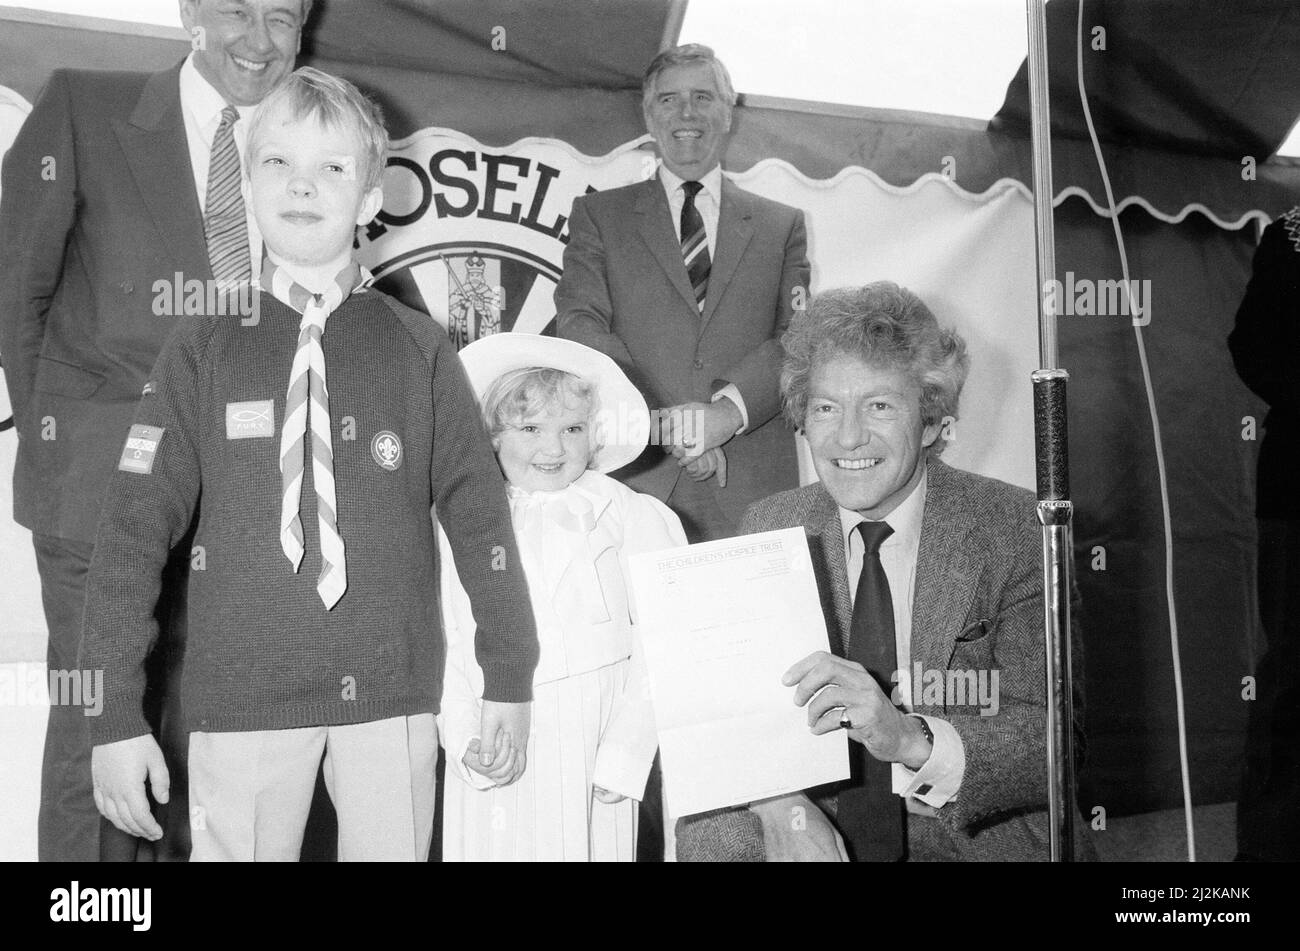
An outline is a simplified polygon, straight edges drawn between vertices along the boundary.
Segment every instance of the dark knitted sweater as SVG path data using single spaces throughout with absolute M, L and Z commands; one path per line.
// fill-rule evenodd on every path
M 113 742 L 149 732 L 142 710 L 145 658 L 158 634 L 154 613 L 167 552 L 186 534 L 197 506 L 199 517 L 188 590 L 188 629 L 181 701 L 188 731 L 244 731 L 355 723 L 438 710 L 446 654 L 441 629 L 433 504 L 449 539 L 478 624 L 476 655 L 484 670 L 487 700 L 528 701 L 539 649 L 502 478 L 459 361 L 443 331 L 427 317 L 372 289 L 353 293 L 328 319 L 323 339 L 331 419 L 338 527 L 346 546 L 347 590 L 336 606 L 327 612 L 315 589 L 321 562 L 311 461 L 305 467 L 300 508 L 307 552 L 296 575 L 279 544 L 281 485 L 279 454 L 285 399 L 301 316 L 266 292 L 260 295 L 260 321 L 245 327 L 237 317 L 184 318 L 165 345 L 135 416 L 136 424 L 162 428 L 150 472 L 115 469 L 104 504 L 88 580 L 81 666 L 104 671 L 104 712 L 90 722 L 94 744 Z M 264 402 L 273 408 L 273 425 L 234 426 L 250 416 L 235 404 Z M 398 437 L 402 451 L 393 469 L 390 439 L 372 448 L 384 431 Z

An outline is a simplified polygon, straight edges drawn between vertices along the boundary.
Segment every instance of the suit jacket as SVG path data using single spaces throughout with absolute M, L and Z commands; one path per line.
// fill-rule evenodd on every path
M 0 344 L 19 438 L 14 485 L 14 519 L 36 532 L 93 544 L 102 495 L 121 451 L 137 401 L 162 344 L 178 318 L 154 313 L 155 281 L 212 279 L 180 103 L 178 66 L 156 74 L 62 70 L 53 74 L 4 161 L 0 217 Z
M 655 179 L 575 199 L 562 277 L 555 294 L 558 334 L 604 352 L 618 362 L 655 409 L 696 400 L 707 403 L 724 383 L 736 384 L 745 402 L 750 426 L 727 444 L 728 487 L 715 489 L 723 512 L 737 523 L 749 503 L 799 482 L 792 431 L 779 415 L 780 336 L 792 316 L 798 286 L 807 291 L 809 273 L 803 212 L 741 190 L 724 178 L 715 251 L 703 314 L 697 308 L 662 183 Z M 666 501 L 682 471 L 674 459 L 652 444 L 642 458 L 617 474 L 631 487 Z
M 925 671 L 999 670 L 998 714 L 982 717 L 978 705 L 948 706 L 914 697 L 914 711 L 948 720 L 962 737 L 966 763 L 960 792 L 933 817 L 908 814 L 908 859 L 915 861 L 988 860 L 1045 860 L 1049 857 L 1046 782 L 1046 741 L 1041 538 L 1032 492 L 956 469 L 931 458 L 917 562 L 910 658 Z M 741 530 L 746 533 L 800 526 L 806 529 L 833 652 L 843 657 L 852 614 L 841 525 L 836 504 L 820 482 L 765 499 L 748 510 Z M 762 833 L 757 818 L 747 810 L 729 810 L 682 821 L 678 833 L 679 857 L 688 860 L 752 859 L 762 854 Z M 1081 857 L 1089 847 L 1079 818 Z M 1076 653 L 1075 679 L 1082 682 L 1081 660 Z
M 1270 405 L 1258 462 L 1256 512 L 1261 518 L 1300 519 L 1300 499 L 1295 491 L 1297 467 L 1300 463 L 1300 376 L 1294 367 L 1300 351 L 1300 206 L 1296 206 L 1266 228 L 1254 256 L 1252 275 L 1237 313 L 1235 325 L 1228 341 L 1238 374 L 1251 390 Z

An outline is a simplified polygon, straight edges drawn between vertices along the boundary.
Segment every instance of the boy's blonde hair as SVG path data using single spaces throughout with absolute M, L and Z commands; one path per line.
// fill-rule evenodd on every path
M 245 168 L 251 168 L 251 160 L 260 128 L 271 111 L 283 104 L 287 106 L 293 119 L 297 121 L 309 116 L 315 117 L 324 127 L 333 130 L 344 130 L 352 134 L 360 145 L 367 167 L 357 173 L 367 192 L 380 185 L 386 163 L 388 138 L 381 109 L 348 81 L 311 67 L 301 67 L 293 72 L 264 99 L 250 121 L 247 143 Z
M 567 406 L 574 401 L 587 401 L 590 444 L 589 469 L 601 447 L 594 427 L 599 409 L 596 387 L 577 375 L 551 367 L 531 367 L 511 370 L 503 374 L 489 386 L 483 396 L 482 409 L 485 424 L 495 447 L 498 437 L 507 429 L 550 406 Z

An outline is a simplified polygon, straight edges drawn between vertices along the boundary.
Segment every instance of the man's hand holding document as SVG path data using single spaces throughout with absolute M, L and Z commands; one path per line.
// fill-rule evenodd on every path
M 806 538 L 802 528 L 789 528 L 634 556 L 629 565 L 659 733 L 667 810 L 676 817 L 778 796 L 849 777 L 847 740 L 842 730 L 816 736 L 809 731 L 806 709 L 795 705 L 781 675 L 809 653 L 830 649 Z

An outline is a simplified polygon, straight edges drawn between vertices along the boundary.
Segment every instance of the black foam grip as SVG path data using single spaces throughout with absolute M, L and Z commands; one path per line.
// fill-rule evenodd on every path
M 1036 450 L 1036 475 L 1038 499 L 1042 502 L 1069 499 L 1067 411 L 1066 406 L 1067 377 L 1060 376 L 1035 380 L 1033 384 L 1034 415 Z

